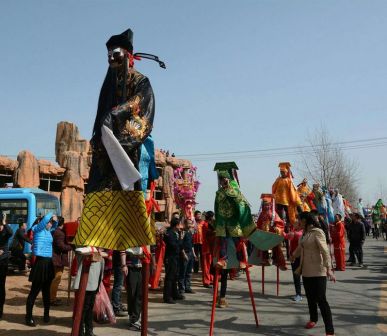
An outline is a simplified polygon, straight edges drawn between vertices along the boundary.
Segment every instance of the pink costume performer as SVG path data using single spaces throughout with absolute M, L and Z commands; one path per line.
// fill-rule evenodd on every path
M 194 220 L 194 210 L 196 195 L 199 187 L 199 183 L 196 177 L 196 167 L 186 168 L 180 167 L 174 170 L 174 189 L 175 201 L 177 205 L 183 212 L 185 218 L 187 219 Z

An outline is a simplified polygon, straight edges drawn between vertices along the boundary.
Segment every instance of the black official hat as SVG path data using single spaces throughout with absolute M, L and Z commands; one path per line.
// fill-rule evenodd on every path
M 133 33 L 131 29 L 129 29 L 118 35 L 113 35 L 106 43 L 106 45 L 107 49 L 111 49 L 113 47 L 120 47 L 125 49 L 131 53 L 133 53 Z

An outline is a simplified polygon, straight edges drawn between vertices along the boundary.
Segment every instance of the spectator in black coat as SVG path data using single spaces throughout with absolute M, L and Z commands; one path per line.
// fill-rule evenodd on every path
M 356 261 L 355 256 L 356 256 L 358 263 L 358 267 L 363 267 L 363 246 L 366 236 L 365 228 L 360 215 L 356 213 L 352 215 L 352 221 L 348 228 L 347 234 L 350 245 L 349 247 L 350 257 L 351 266 L 354 266 Z
M 6 217 L 4 213 L 0 213 L 0 319 L 2 318 L 3 312 L 3 308 L 5 301 L 5 294 L 6 296 L 5 287 L 6 278 L 8 267 L 8 259 L 9 257 L 8 242 L 13 233 L 12 230 L 8 224 L 6 224 Z
M 15 233 L 12 244 L 11 249 L 11 253 L 12 257 L 16 258 L 16 260 L 18 264 L 19 271 L 25 271 L 26 258 L 24 252 L 25 244 L 26 242 L 30 244 L 32 243 L 30 239 L 26 236 L 26 232 L 27 224 L 22 220 L 24 219 L 19 219 L 18 221 L 19 227 Z
M 166 232 L 164 236 L 164 241 L 166 245 L 166 249 L 164 262 L 165 266 L 165 279 L 164 284 L 163 299 L 165 303 L 173 304 L 178 299 L 184 299 L 184 296 L 179 293 L 177 283 L 178 279 L 179 265 L 179 259 L 181 251 L 183 237 L 180 231 L 180 220 L 175 217 L 171 219 L 170 228 Z

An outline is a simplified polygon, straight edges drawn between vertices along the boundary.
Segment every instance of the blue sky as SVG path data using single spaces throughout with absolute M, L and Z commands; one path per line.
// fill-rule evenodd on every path
M 323 123 L 329 130 L 334 140 L 343 141 L 387 136 L 387 97 L 385 93 L 387 74 L 387 1 L 328 1 L 265 1 L 253 0 L 237 1 L 78 1 L 14 1 L 0 2 L 0 36 L 2 52 L 0 58 L 0 113 L 1 119 L 0 154 L 16 155 L 21 149 L 29 149 L 39 156 L 53 157 L 56 124 L 64 119 L 77 124 L 83 137 L 90 137 L 96 111 L 98 95 L 107 67 L 105 43 L 108 38 L 130 27 L 134 32 L 134 51 L 154 53 L 167 63 L 168 70 L 163 70 L 151 61 L 137 62 L 136 67 L 150 78 L 156 96 L 156 115 L 153 134 L 157 146 L 174 152 L 178 155 L 234 151 L 306 144 L 306 137 Z M 365 200 L 374 202 L 383 188 L 387 197 L 386 164 L 386 146 L 346 151 L 346 155 L 360 162 L 359 191 Z M 270 191 L 272 183 L 277 176 L 278 161 L 298 161 L 297 156 L 242 159 L 238 161 L 242 188 L 256 211 L 260 193 Z M 198 198 L 200 209 L 212 208 L 217 179 L 212 170 L 217 157 L 207 161 L 195 161 L 202 184 Z M 295 173 L 296 182 L 303 178 Z

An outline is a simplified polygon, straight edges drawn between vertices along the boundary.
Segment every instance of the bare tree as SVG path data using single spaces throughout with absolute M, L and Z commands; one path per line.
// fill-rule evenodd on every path
M 307 138 L 308 146 L 301 149 L 301 158 L 298 170 L 306 177 L 314 183 L 318 183 L 322 186 L 329 188 L 331 187 L 339 189 L 340 193 L 354 205 L 357 200 L 357 194 L 356 185 L 358 178 L 358 174 L 359 170 L 357 162 L 348 159 L 339 145 L 333 142 L 325 126 L 322 126 Z

